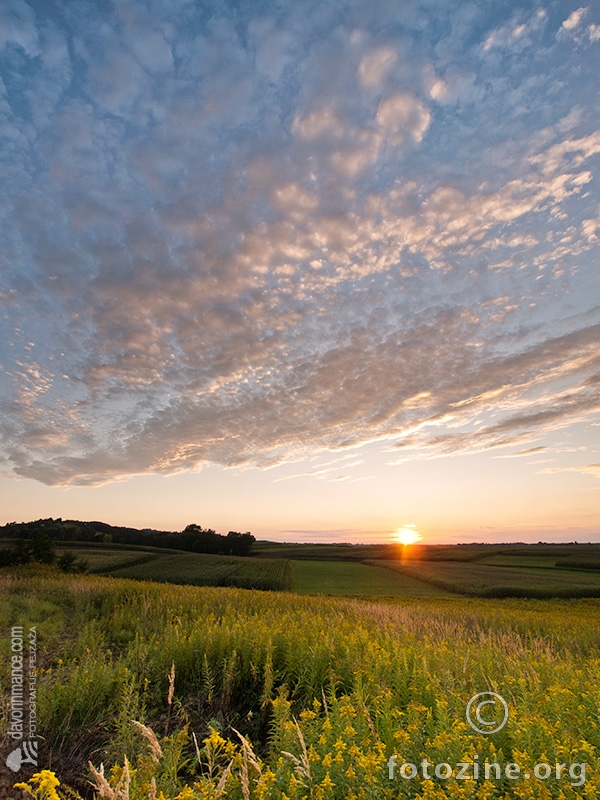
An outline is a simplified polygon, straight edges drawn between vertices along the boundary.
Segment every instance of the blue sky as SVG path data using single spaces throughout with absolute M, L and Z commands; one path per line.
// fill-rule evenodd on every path
M 44 2 L 5 0 L 0 10 L 0 506 L 4 522 L 52 515 L 176 529 L 192 521 L 220 529 L 247 529 L 270 538 L 385 540 L 396 527 L 414 524 L 427 540 L 600 539 L 600 283 L 598 275 L 600 224 L 600 7 L 567 2 L 281 2 Z

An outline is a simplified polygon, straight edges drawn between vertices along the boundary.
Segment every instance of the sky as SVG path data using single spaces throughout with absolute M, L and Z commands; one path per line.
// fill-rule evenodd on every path
M 0 523 L 58 517 L 179 531 L 191 522 L 223 532 L 251 530 L 256 537 L 292 541 L 387 541 L 405 525 L 428 541 L 600 541 L 600 8 L 596 3 L 429 0 L 146 0 L 3 0 L 0 17 Z

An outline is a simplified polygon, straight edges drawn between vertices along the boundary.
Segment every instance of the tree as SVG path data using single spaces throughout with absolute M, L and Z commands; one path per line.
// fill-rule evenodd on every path
M 21 536 L 17 541 L 14 551 L 14 564 L 24 564 L 30 562 L 32 559 L 32 550 L 28 541 Z
M 255 541 L 255 537 L 250 532 L 242 533 L 231 531 L 227 535 L 227 551 L 229 555 L 244 556 L 248 556 Z
M 64 551 L 58 559 L 57 564 L 61 571 L 69 573 L 72 572 L 87 572 L 89 568 L 88 560 L 76 557 L 72 552 Z
M 52 564 L 56 560 L 56 556 L 53 539 L 44 531 L 38 531 L 35 535 L 31 548 L 32 552 L 33 560 L 47 564 Z

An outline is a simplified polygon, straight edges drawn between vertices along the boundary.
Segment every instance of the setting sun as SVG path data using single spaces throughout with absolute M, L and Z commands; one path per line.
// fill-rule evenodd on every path
M 406 524 L 395 530 L 394 537 L 396 541 L 404 545 L 415 544 L 423 538 L 414 524 Z

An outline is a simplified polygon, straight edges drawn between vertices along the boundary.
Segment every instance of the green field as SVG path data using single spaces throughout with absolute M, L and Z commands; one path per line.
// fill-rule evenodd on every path
M 398 573 L 379 565 L 375 566 L 362 563 L 338 561 L 325 561 L 299 560 L 293 562 L 293 591 L 302 594 L 326 594 L 326 595 L 412 597 L 452 596 L 451 593 L 406 574 Z
M 506 596 L 519 597 L 600 597 L 600 572 L 524 566 L 496 566 L 478 563 L 434 562 L 387 562 L 376 562 L 392 570 L 397 570 L 406 575 L 417 578 L 449 591 L 467 595 L 483 597 L 502 597 Z
M 401 547 L 396 544 L 368 545 L 336 544 L 307 544 L 258 541 L 253 545 L 252 554 L 259 557 L 313 560 L 326 560 L 361 561 L 367 558 L 397 558 L 401 552 Z
M 523 543 L 503 544 L 488 544 L 429 545 L 417 544 L 406 547 L 396 544 L 306 544 L 257 541 L 253 547 L 253 554 L 260 557 L 325 560 L 363 561 L 368 560 L 396 560 L 478 562 L 486 563 L 493 560 L 508 558 L 510 562 L 516 564 L 529 559 L 542 559 L 546 565 L 553 565 L 557 560 L 572 559 L 584 563 L 600 563 L 600 543 L 570 543 L 550 544 L 546 543 L 528 544 Z
M 460 594 L 486 597 L 525 596 L 536 597 L 573 597 L 600 596 L 600 545 L 490 545 L 422 546 L 402 549 L 395 545 L 310 545 L 258 542 L 255 556 L 241 558 L 176 551 L 158 548 L 70 545 L 63 548 L 88 561 L 90 571 L 118 577 L 197 585 L 215 585 L 291 591 L 301 594 L 325 594 L 355 596 L 421 597 Z
M 311 559 L 292 561 L 285 559 L 239 558 L 191 553 L 162 553 L 154 551 L 147 553 L 94 549 L 64 548 L 88 561 L 90 571 L 120 577 L 180 584 L 230 586 L 246 588 L 289 590 L 302 594 L 324 594 L 354 596 L 387 596 L 394 597 L 417 596 L 451 596 L 451 593 L 416 578 L 391 571 L 382 567 L 354 561 L 320 561 Z
M 177 586 L 84 575 L 65 575 L 38 565 L 0 574 L 0 620 L 5 631 L 16 625 L 37 628 L 39 766 L 58 776 L 60 794 L 34 791 L 35 800 L 73 800 L 76 795 L 116 800 L 303 800 L 429 800 L 466 799 L 594 800 L 600 793 L 599 752 L 600 600 L 488 600 L 468 598 L 407 598 L 379 602 L 211 587 Z M 492 689 L 506 699 L 510 713 L 504 729 L 489 735 L 478 734 L 466 723 L 465 708 L 473 694 Z M 451 777 L 390 778 L 388 761 L 394 754 L 398 764 L 449 764 Z M 13 745 L 6 737 L 11 663 L 9 637 L 3 637 L 2 680 L 3 762 Z M 473 763 L 518 764 L 531 778 L 507 778 L 504 772 L 486 781 L 474 778 Z M 539 764 L 565 764 L 560 775 L 533 777 Z M 458 779 L 458 764 L 471 765 L 469 780 Z M 18 791 L 7 789 L 5 797 L 18 800 Z
M 110 576 L 194 585 L 231 586 L 262 589 L 289 590 L 302 594 L 322 594 L 356 596 L 387 596 L 394 597 L 417 596 L 452 596 L 448 592 L 413 577 L 392 571 L 383 567 L 356 562 L 301 560 L 291 562 L 283 559 L 251 559 L 190 553 L 171 555 L 148 554 L 140 560 L 140 553 L 130 555 L 131 563 L 124 563 L 124 553 L 106 553 L 104 560 L 99 552 L 96 561 L 90 558 L 90 566 L 93 571 L 108 572 Z
M 69 551 L 97 575 L 68 574 L 38 564 L 0 569 L 0 618 L 5 628 L 35 626 L 38 638 L 37 705 L 40 767 L 49 769 L 27 784 L 29 800 L 341 800 L 563 800 L 600 798 L 600 699 L 600 581 L 600 544 L 423 546 L 257 543 L 252 557 L 233 557 L 122 543 L 60 542 L 56 555 Z M 499 732 L 485 736 L 468 726 L 465 711 L 471 696 L 490 689 L 506 699 L 509 723 Z M 14 742 L 9 738 L 11 662 L 8 636 L 4 638 L 2 674 L 2 759 L 14 758 Z M 473 773 L 468 782 L 459 780 L 456 765 L 476 765 L 520 765 L 527 776 L 515 782 L 506 772 L 484 782 Z M 415 778 L 389 778 L 390 757 L 415 768 Z M 16 776 L 0 772 L 0 799 L 21 800 L 12 784 Z M 445 765 L 445 777 L 417 772 L 424 763 Z
M 143 563 L 120 567 L 111 571 L 111 576 L 163 582 L 215 586 L 231 586 L 269 590 L 281 590 L 290 589 L 292 584 L 292 571 L 288 561 L 276 559 L 255 559 L 192 553 L 181 553 L 172 555 L 155 555 Z
M 138 550 L 123 550 L 84 548 L 74 548 L 62 547 L 57 550 L 58 557 L 64 552 L 69 552 L 86 562 L 91 572 L 110 572 L 119 568 L 155 559 L 157 555 L 153 553 L 145 553 Z
M 480 559 L 477 563 L 495 566 L 539 567 L 546 568 L 554 568 L 559 557 L 555 555 L 538 555 L 498 554 L 496 555 L 486 556 Z

